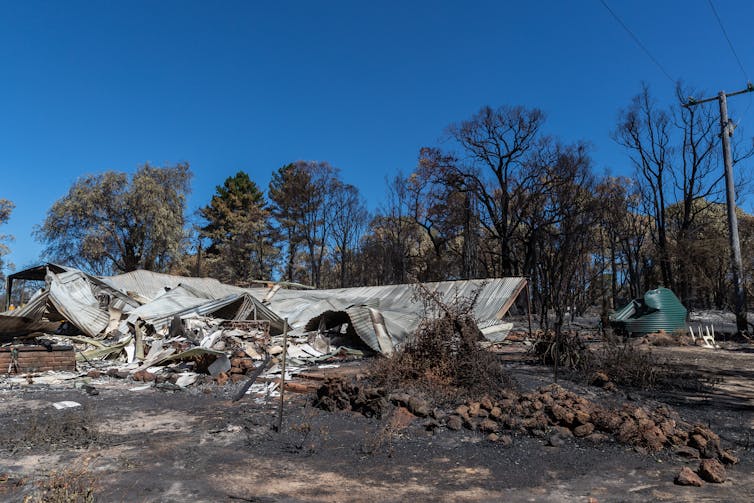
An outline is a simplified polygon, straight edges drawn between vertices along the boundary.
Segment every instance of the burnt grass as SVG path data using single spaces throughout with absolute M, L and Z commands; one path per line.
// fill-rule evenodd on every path
M 28 408 L 22 407 L 16 410 L 5 410 L 0 413 L 0 422 L 3 426 L 3 431 L 0 437 L 0 449 L 14 455 L 18 455 L 27 452 L 53 452 L 65 449 L 85 449 L 100 443 L 107 444 L 107 434 L 99 432 L 93 418 L 92 411 L 89 407 L 58 410 L 52 408 L 39 411 L 33 411 Z
M 232 403 L 233 388 L 206 386 L 180 391 L 128 391 L 129 383 L 107 377 L 94 384 L 101 393 L 94 397 L 71 387 L 0 391 L 3 407 L 0 417 L 0 500 L 18 501 L 39 491 L 39 483 L 63 468 L 84 466 L 93 477 L 95 501 L 536 501 L 679 501 L 751 501 L 754 484 L 748 477 L 754 467 L 752 428 L 754 395 L 748 386 L 753 382 L 742 364 L 749 354 L 732 348 L 712 353 L 696 348 L 679 351 L 663 347 L 663 355 L 673 365 L 724 377 L 723 383 L 738 386 L 685 391 L 674 388 L 599 388 L 578 379 L 560 378 L 559 386 L 604 407 L 639 406 L 650 409 L 669 404 L 686 422 L 704 424 L 719 435 L 722 446 L 733 451 L 741 463 L 728 467 L 729 482 L 696 488 L 674 486 L 673 478 L 683 466 L 699 465 L 664 449 L 651 453 L 610 440 L 597 443 L 570 436 L 554 447 L 547 440 L 512 429 L 510 446 L 487 440 L 487 433 L 463 428 L 455 432 L 443 426 L 427 428 L 425 418 L 397 422 L 399 407 L 388 399 L 380 413 L 368 417 L 358 410 L 325 411 L 314 406 L 315 396 L 287 393 L 282 429 L 274 431 L 278 416 L 276 397 L 257 403 L 251 397 Z M 518 393 L 528 393 L 552 383 L 552 369 L 534 361 L 519 348 L 496 358 Z M 439 393 L 425 387 L 439 378 L 432 376 L 418 386 L 392 389 L 422 395 L 429 403 L 435 394 L 447 402 L 439 404 L 448 411 L 464 397 L 461 389 Z M 52 408 L 52 401 L 75 400 L 83 407 L 59 411 Z M 727 363 L 732 353 L 740 360 Z M 367 380 L 369 387 L 381 383 Z

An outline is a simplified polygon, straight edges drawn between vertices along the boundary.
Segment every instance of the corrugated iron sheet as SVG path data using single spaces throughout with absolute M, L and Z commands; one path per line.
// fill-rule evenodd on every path
M 221 283 L 217 280 L 212 278 L 199 278 L 178 276 L 142 270 L 138 270 L 114 276 L 99 278 L 105 283 L 125 293 L 134 292 L 148 299 L 155 299 L 166 293 L 166 288 L 173 289 L 182 284 L 202 293 L 206 298 L 219 299 L 235 294 L 246 293 L 245 289 Z
M 12 311 L 6 312 L 7 315 L 12 316 L 25 317 L 34 320 L 41 320 L 47 311 L 47 305 L 49 297 L 49 291 L 39 291 L 23 306 Z
M 91 286 L 86 276 L 81 271 L 71 271 L 58 274 L 49 272 L 50 277 L 49 282 L 50 286 L 49 299 L 52 304 L 63 316 L 89 336 L 95 337 L 106 328 L 110 320 L 108 311 L 101 308 L 98 301 L 93 294 Z
M 256 319 L 270 321 L 270 326 L 274 333 L 282 333 L 282 319 L 258 301 L 246 293 L 230 295 L 220 299 L 209 299 L 191 295 L 186 289 L 177 288 L 168 292 L 151 302 L 133 310 L 129 315 L 126 321 L 133 323 L 140 319 L 151 325 L 158 330 L 168 325 L 176 315 L 183 318 L 194 314 L 203 316 L 217 314 L 223 311 L 219 317 L 226 319 L 246 319 L 253 317 L 256 308 Z
M 298 332 L 305 331 L 308 322 L 328 311 L 343 311 L 349 314 L 355 331 L 370 348 L 380 351 L 373 321 L 367 309 L 354 309 L 363 306 L 374 307 L 382 316 L 393 346 L 401 346 L 414 331 L 425 314 L 435 316 L 440 315 L 435 306 L 430 308 L 431 313 L 425 313 L 425 306 L 415 284 L 363 287 L 340 289 L 297 291 L 280 289 L 269 301 L 269 307 L 283 318 L 287 317 L 291 327 Z M 473 313 L 478 323 L 488 325 L 497 321 L 506 314 L 504 307 L 509 306 L 525 285 L 525 278 L 496 278 L 492 279 L 427 283 L 422 286 L 434 294 L 445 304 L 468 301 L 476 296 Z
M 424 314 L 424 306 L 416 294 L 416 286 L 412 284 L 319 290 L 280 290 L 270 299 L 269 307 L 283 317 L 288 317 L 290 326 L 302 326 L 314 316 L 309 316 L 310 307 L 322 301 L 332 307 L 341 310 L 352 305 L 369 305 L 383 311 L 409 312 L 419 314 Z M 423 284 L 431 292 L 436 292 L 441 301 L 448 304 L 456 300 L 469 299 L 478 291 L 477 299 L 473 312 L 478 321 L 490 320 L 502 317 L 503 313 L 498 317 L 498 311 L 525 282 L 525 278 L 514 277 L 481 280 L 451 281 Z

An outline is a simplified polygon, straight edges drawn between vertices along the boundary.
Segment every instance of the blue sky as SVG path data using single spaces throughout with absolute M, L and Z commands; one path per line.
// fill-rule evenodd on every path
M 8 260 L 21 267 L 38 262 L 41 247 L 30 234 L 54 201 L 63 196 L 78 177 L 107 170 L 132 171 L 146 161 L 159 165 L 188 160 L 195 175 L 189 211 L 207 203 L 217 184 L 242 169 L 264 189 L 273 170 L 296 159 L 325 160 L 342 170 L 343 179 L 359 187 L 373 209 L 383 200 L 386 176 L 413 169 L 420 146 L 441 144 L 446 125 L 468 118 L 482 106 L 517 105 L 542 108 L 547 115 L 546 131 L 567 141 L 590 141 L 596 170 L 630 175 L 626 155 L 610 138 L 618 114 L 645 81 L 661 102 L 674 100 L 673 82 L 647 57 L 598 0 L 498 2 L 231 2 L 154 1 L 150 2 L 0 1 L 0 197 L 15 201 L 16 209 L 0 234 L 15 234 Z M 706 0 L 672 1 L 606 0 L 671 76 L 710 94 L 744 88 L 746 81 Z M 750 33 L 754 1 L 712 0 L 746 71 L 754 76 L 754 40 Z M 742 125 L 737 134 L 754 134 L 752 92 L 729 101 L 730 115 Z M 751 161 L 738 169 L 751 170 Z

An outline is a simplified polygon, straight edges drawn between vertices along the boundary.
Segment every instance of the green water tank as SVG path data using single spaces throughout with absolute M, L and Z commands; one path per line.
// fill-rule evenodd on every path
M 634 299 L 627 305 L 620 309 L 610 316 L 610 322 L 613 327 L 624 331 L 630 334 L 642 334 L 655 333 L 661 331 L 672 332 L 686 327 L 687 310 L 671 290 L 661 287 L 646 292 L 643 299 Z

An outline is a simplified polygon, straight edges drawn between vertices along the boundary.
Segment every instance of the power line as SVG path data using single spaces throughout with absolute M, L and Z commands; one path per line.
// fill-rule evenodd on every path
M 711 0 L 708 0 L 708 3 L 726 40 L 733 55 L 747 82 L 750 82 L 748 75 L 726 31 L 719 15 Z M 752 97 L 749 93 L 747 106 L 742 116 L 746 116 L 752 104 Z M 738 122 L 740 124 L 740 118 Z
M 751 81 L 750 80 L 738 55 L 725 29 L 720 17 L 711 0 L 707 0 L 710 7 L 728 44 L 747 82 Z
M 676 80 L 674 80 L 656 58 L 651 53 L 648 49 L 611 8 L 607 4 L 605 0 L 599 0 L 602 4 L 614 18 L 651 60 L 674 85 L 676 84 Z

